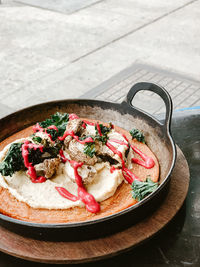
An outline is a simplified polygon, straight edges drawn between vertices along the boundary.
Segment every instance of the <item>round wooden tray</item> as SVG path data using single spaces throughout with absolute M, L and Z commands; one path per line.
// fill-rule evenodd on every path
M 63 263 L 67 264 L 76 263 L 80 263 L 103 259 L 116 255 L 146 241 L 161 230 L 175 215 L 181 207 L 186 197 L 189 185 L 189 170 L 187 162 L 183 154 L 179 148 L 177 148 L 177 159 L 175 167 L 172 174 L 169 192 L 166 198 L 159 208 L 152 215 L 129 228 L 123 231 L 110 236 L 94 240 L 75 242 L 59 242 L 41 241 L 29 238 L 23 237 L 0 226 L 0 249 L 1 251 L 14 256 L 28 260 L 33 261 L 49 263 Z

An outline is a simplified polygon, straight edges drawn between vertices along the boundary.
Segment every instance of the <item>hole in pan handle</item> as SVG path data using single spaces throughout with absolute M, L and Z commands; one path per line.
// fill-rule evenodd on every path
M 168 132 L 170 132 L 170 128 L 172 112 L 173 105 L 172 107 L 172 102 L 171 98 L 169 94 L 164 88 L 153 83 L 145 82 L 141 82 L 132 86 L 132 87 L 129 91 L 124 101 L 125 102 L 133 108 L 132 101 L 137 92 L 141 91 L 142 90 L 146 90 L 151 91 L 159 95 L 163 100 L 165 104 L 166 108 L 166 113 L 164 123 L 163 125 Z

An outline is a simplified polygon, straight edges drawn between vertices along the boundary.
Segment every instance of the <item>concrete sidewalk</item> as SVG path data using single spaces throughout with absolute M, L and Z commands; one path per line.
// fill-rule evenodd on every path
M 200 81 L 200 1 L 180 0 L 170 0 L 166 1 L 154 0 L 128 0 L 124 1 L 116 0 L 104 0 L 100 1 L 90 0 L 83 7 L 83 1 L 78 1 L 69 7 L 63 6 L 65 1 L 60 1 L 60 6 L 55 11 L 55 5 L 51 4 L 50 9 L 31 6 L 23 2 L 31 4 L 34 0 L 17 2 L 15 1 L 1 0 L 0 9 L 0 112 L 1 116 L 19 108 L 49 100 L 78 97 L 135 62 L 151 65 L 175 72 Z

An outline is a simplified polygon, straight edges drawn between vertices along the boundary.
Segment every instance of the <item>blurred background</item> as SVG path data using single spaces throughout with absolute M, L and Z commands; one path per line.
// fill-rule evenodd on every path
M 121 102 L 133 84 L 139 81 L 148 81 L 157 83 L 165 87 L 172 96 L 175 109 L 200 106 L 200 0 L 170 0 L 166 1 L 154 0 L 66 0 L 0 0 L 0 117 L 4 116 L 9 113 L 24 107 L 50 100 L 82 97 L 102 99 L 117 102 Z M 134 104 L 154 114 L 164 112 L 163 105 L 158 97 L 149 92 L 137 94 Z

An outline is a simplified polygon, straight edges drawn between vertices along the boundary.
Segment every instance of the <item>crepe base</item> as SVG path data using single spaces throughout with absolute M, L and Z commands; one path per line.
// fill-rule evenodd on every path
M 119 212 L 133 205 L 138 201 L 132 198 L 131 190 L 131 186 L 127 183 L 123 182 L 118 188 L 113 196 L 105 200 L 100 203 L 101 210 L 96 214 L 88 212 L 84 207 L 76 207 L 68 209 L 41 209 L 33 208 L 23 202 L 18 201 L 6 188 L 0 187 L 0 212 L 10 217 L 25 221 L 40 223 L 56 224 L 61 223 L 68 223 L 84 221 L 93 220 L 108 216 L 115 213 Z M 139 149 L 148 156 L 153 158 L 155 162 L 155 166 L 150 169 L 146 169 L 140 165 L 134 164 L 133 167 L 132 172 L 140 178 L 145 178 L 149 174 L 154 182 L 158 181 L 159 177 L 159 164 L 157 159 L 148 147 L 148 146 L 135 140 L 131 140 L 130 134 L 125 130 L 119 127 L 115 126 L 115 130 L 120 133 L 125 134 L 131 144 L 135 145 Z M 30 127 L 17 133 L 4 140 L 0 145 L 0 151 L 8 144 L 18 139 L 26 137 L 32 134 L 32 127 Z M 98 121 L 92 120 L 87 121 L 97 122 Z M 134 156 L 140 158 L 137 154 Z

